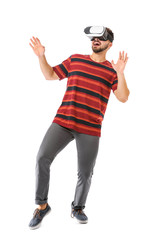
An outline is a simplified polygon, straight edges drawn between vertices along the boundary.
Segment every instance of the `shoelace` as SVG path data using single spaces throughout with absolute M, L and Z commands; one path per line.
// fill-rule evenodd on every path
M 74 215 L 76 214 L 80 215 L 78 214 L 86 216 L 82 209 L 78 209 L 78 210 L 73 209 L 72 212 L 71 217 L 75 217 L 73 216 L 73 212 L 75 212 L 75 214 Z
M 35 219 L 36 215 L 39 219 L 41 219 L 40 212 L 41 211 L 37 208 L 34 212 L 33 216 Z

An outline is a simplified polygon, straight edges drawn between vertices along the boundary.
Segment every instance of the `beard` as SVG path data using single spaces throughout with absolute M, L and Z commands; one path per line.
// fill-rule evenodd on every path
M 93 52 L 98 53 L 103 51 L 107 49 L 109 44 L 105 44 L 107 45 L 103 47 L 100 46 L 96 48 L 93 46 L 92 47 Z

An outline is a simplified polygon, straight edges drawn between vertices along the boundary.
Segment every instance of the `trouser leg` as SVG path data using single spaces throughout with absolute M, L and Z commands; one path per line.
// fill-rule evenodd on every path
M 73 135 L 70 131 L 63 127 L 55 123 L 52 123 L 47 132 L 43 140 L 38 153 L 37 155 L 36 164 L 36 182 L 35 199 L 35 203 L 40 205 L 46 203 L 47 203 L 48 197 L 49 184 L 50 174 L 50 166 L 52 162 L 57 155 L 68 143 L 74 139 Z
M 97 154 L 98 154 L 99 142 L 100 137 L 96 136 L 93 136 L 85 134 L 76 133 L 75 136 L 77 148 L 78 156 L 78 178 L 73 205 L 76 209 L 78 208 L 82 208 L 82 210 L 85 206 L 86 201 L 88 193 L 90 188 L 92 175 L 93 175 L 93 170 L 95 165 Z

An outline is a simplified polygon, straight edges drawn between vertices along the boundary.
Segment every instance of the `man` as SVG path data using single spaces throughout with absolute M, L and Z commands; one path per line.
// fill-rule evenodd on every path
M 39 205 L 35 211 L 32 219 L 29 225 L 30 229 L 35 229 L 39 227 L 43 218 L 51 209 L 48 203 L 49 177 L 50 171 L 50 165 L 58 153 L 71 141 L 75 139 L 78 153 L 78 180 L 74 200 L 71 205 L 71 216 L 80 223 L 88 223 L 88 218 L 84 212 L 85 205 L 90 186 L 99 146 L 99 141 L 101 134 L 101 125 L 107 105 L 111 90 L 112 89 L 117 99 L 123 103 L 128 100 L 129 93 L 124 74 L 124 70 L 128 59 L 127 54 L 119 52 L 119 58 L 116 64 L 112 61 L 111 63 L 106 60 L 106 53 L 112 46 L 114 35 L 112 31 L 108 28 L 103 27 L 98 30 L 99 33 L 93 34 L 93 28 L 90 27 L 85 29 L 85 33 L 90 36 L 93 51 L 91 55 L 74 54 L 57 66 L 51 67 L 47 62 L 45 55 L 45 48 L 41 43 L 39 39 L 34 37 L 31 40 L 30 46 L 38 57 L 41 70 L 46 80 L 61 80 L 68 77 L 67 88 L 61 104 L 54 119 L 45 136 L 38 152 L 36 166 L 36 194 L 35 203 Z

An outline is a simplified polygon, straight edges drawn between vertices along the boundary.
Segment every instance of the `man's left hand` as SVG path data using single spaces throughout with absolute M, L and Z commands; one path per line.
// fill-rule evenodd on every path
M 121 54 L 121 52 L 119 52 L 119 58 L 116 64 L 115 65 L 113 59 L 111 62 L 112 66 L 117 73 L 122 74 L 124 73 L 124 70 L 128 59 L 127 54 L 127 52 L 124 56 L 124 50 Z

